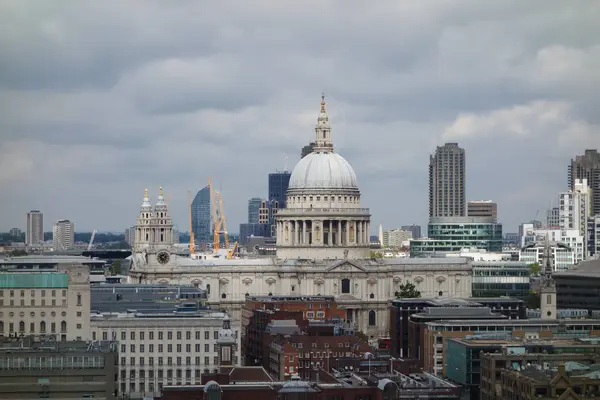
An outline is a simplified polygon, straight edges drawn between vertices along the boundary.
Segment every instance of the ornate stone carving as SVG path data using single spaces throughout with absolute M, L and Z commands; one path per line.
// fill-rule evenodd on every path
M 319 277 L 314 280 L 314 284 L 319 285 L 323 285 L 325 283 L 324 279 Z
M 393 278 L 393 282 L 396 283 L 398 283 L 402 281 L 401 277 L 397 276 L 394 276 Z
M 437 278 L 436 276 L 436 280 L 438 283 L 442 283 L 446 281 L 446 278 L 442 276 L 438 276 Z
M 250 277 L 247 277 L 243 279 L 242 282 L 243 283 L 246 285 L 250 285 L 253 281 Z
M 420 276 L 416 276 L 414 279 L 415 282 L 419 283 L 423 282 L 424 278 Z
M 377 283 L 377 279 L 375 278 L 371 277 L 367 279 L 367 283 L 371 285 L 373 285 Z
M 224 285 L 229 283 L 229 280 L 227 278 L 223 277 L 222 276 L 219 280 L 220 285 L 221 284 L 225 284 Z
M 277 280 L 272 277 L 268 277 L 265 281 L 267 284 L 271 285 L 275 283 L 276 281 Z

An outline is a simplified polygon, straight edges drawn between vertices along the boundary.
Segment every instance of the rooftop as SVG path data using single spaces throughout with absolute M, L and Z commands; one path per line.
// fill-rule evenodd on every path
M 600 278 L 600 260 L 591 260 L 582 262 L 573 268 L 568 270 L 555 272 L 553 273 L 553 277 L 557 278 L 566 277 Z
M 587 346 L 594 347 L 598 347 L 600 344 L 600 336 L 595 336 L 588 338 L 565 338 L 533 339 L 528 339 L 524 341 L 522 337 L 514 337 L 507 335 L 503 338 L 492 338 L 484 336 L 468 336 L 464 338 L 451 338 L 450 340 L 464 345 L 470 347 L 477 347 L 514 346 L 519 347 L 536 346 L 567 347 L 572 346 L 583 347 Z
M 222 320 L 226 314 L 222 312 L 207 310 L 201 310 L 193 312 L 174 312 L 176 311 L 168 312 L 139 312 L 136 310 L 129 310 L 126 312 L 104 313 L 92 313 L 90 316 L 90 320 L 94 321 L 111 320 L 131 320 L 154 319 L 207 319 L 205 320 L 215 319 Z
M 38 288 L 45 289 L 64 289 L 68 288 L 69 279 L 68 274 L 55 272 L 39 272 L 6 272 L 0 273 L 0 289 L 34 289 Z
M 482 303 L 487 304 L 496 302 L 515 303 L 523 303 L 523 300 L 508 297 L 486 298 L 480 298 L 476 297 L 463 299 L 443 297 L 437 298 L 416 298 L 396 299 L 392 300 L 392 304 L 419 303 L 425 303 L 433 307 L 483 307 Z
M 46 256 L 42 255 L 27 255 L 29 256 L 7 257 L 9 258 L 0 259 L 0 266 L 9 266 L 42 265 L 71 264 L 98 264 L 103 265 L 107 262 L 103 260 L 80 256 L 58 255 L 50 255 Z
M 301 303 L 308 302 L 335 302 L 335 296 L 248 296 L 245 301 L 251 301 L 267 303 L 284 302 L 297 302 Z
M 412 315 L 411 318 L 415 320 L 433 318 L 455 318 L 492 319 L 506 319 L 507 317 L 501 314 L 493 313 L 489 307 L 429 307 L 422 312 Z
M 492 320 L 488 321 L 476 320 L 447 320 L 428 322 L 427 325 L 432 327 L 449 326 L 463 326 L 478 325 L 480 326 L 484 325 L 495 326 L 535 326 L 533 327 L 542 326 L 573 326 L 571 325 L 583 326 L 600 327 L 600 319 L 593 319 L 561 320 L 523 319 L 518 320 L 513 319 L 509 320 Z
M 34 352 L 38 353 L 42 352 L 55 353 L 68 353 L 111 352 L 116 351 L 116 347 L 117 343 L 112 341 L 57 341 L 55 337 L 51 335 L 41 336 L 30 335 L 21 337 L 0 337 L 0 352 L 7 354 Z

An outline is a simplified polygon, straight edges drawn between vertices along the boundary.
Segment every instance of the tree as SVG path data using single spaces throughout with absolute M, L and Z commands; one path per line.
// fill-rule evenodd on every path
M 530 275 L 533 276 L 539 276 L 540 272 L 540 265 L 537 263 L 531 263 L 533 264 L 529 264 Z
M 539 309 L 541 305 L 541 300 L 540 296 L 537 292 L 532 290 L 526 300 L 526 302 L 527 308 L 532 309 Z
M 111 274 L 114 275 L 119 275 L 121 272 L 121 261 L 122 260 L 118 259 L 114 261 L 111 266 Z
M 383 254 L 381 252 L 371 251 L 370 252 L 370 258 L 373 259 L 378 259 L 383 258 Z
M 417 290 L 415 285 L 413 283 L 409 282 L 405 282 L 405 283 L 399 285 L 399 290 L 395 294 L 397 298 L 419 298 L 421 297 L 421 293 Z
M 10 252 L 10 256 L 12 257 L 25 256 L 28 254 L 25 250 L 21 249 L 15 249 Z
M 369 338 L 366 334 L 361 331 L 357 331 L 356 330 L 355 335 L 358 339 L 368 343 L 369 342 Z

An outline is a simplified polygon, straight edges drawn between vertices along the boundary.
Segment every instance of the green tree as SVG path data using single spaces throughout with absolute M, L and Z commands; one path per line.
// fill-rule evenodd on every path
M 15 249 L 10 252 L 10 256 L 12 257 L 25 256 L 28 254 L 25 250 L 19 249 Z
M 121 272 L 121 261 L 122 260 L 118 259 L 114 261 L 111 266 L 111 274 L 114 275 L 119 275 Z
M 381 252 L 371 251 L 370 252 L 370 258 L 373 259 L 378 259 L 383 258 L 383 254 Z
M 409 282 L 405 282 L 405 283 L 399 285 L 399 290 L 395 294 L 397 298 L 419 298 L 421 297 L 421 293 L 417 290 L 415 285 L 413 283 Z
M 360 331 L 356 331 L 355 334 L 356 337 L 363 341 L 368 343 L 369 342 L 369 338 L 364 332 Z
M 539 276 L 540 272 L 540 265 L 537 263 L 531 263 L 533 264 L 529 264 L 530 275 L 533 276 Z
M 536 292 L 532 290 L 526 300 L 526 302 L 527 308 L 532 309 L 539 309 L 541 305 L 541 300 L 540 295 Z

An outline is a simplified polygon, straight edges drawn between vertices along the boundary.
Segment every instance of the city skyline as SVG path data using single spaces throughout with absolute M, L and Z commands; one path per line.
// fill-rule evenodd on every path
M 174 221 L 185 232 L 188 222 L 187 191 L 198 192 L 211 177 L 220 189 L 229 226 L 236 227 L 247 218 L 247 199 L 266 194 L 268 173 L 295 165 L 303 147 L 312 140 L 320 92 L 326 93 L 336 149 L 355 167 L 364 203 L 373 212 L 372 225 L 393 228 L 414 223 L 426 227 L 429 155 L 446 142 L 457 142 L 466 151 L 466 200 L 495 200 L 505 232 L 515 231 L 518 223 L 545 216 L 545 210 L 557 204 L 557 193 L 568 190 L 567 169 L 571 159 L 597 146 L 598 124 L 593 105 L 597 102 L 595 65 L 600 61 L 600 27 L 595 25 L 600 9 L 595 1 L 574 5 L 562 2 L 489 2 L 469 5 L 469 13 L 456 12 L 464 2 L 417 3 L 380 2 L 377 27 L 360 18 L 371 8 L 332 2 L 304 6 L 263 1 L 264 8 L 183 3 L 175 7 L 153 3 L 135 11 L 140 23 L 119 17 L 134 12 L 133 5 L 107 2 L 90 5 L 75 4 L 58 8 L 32 1 L 2 2 L 0 19 L 13 33 L 1 39 L 0 57 L 6 60 L 0 73 L 0 177 L 5 205 L 0 212 L 0 231 L 25 227 L 27 211 L 38 209 L 44 213 L 45 231 L 63 217 L 74 222 L 78 231 L 121 231 L 134 224 L 145 187 L 155 202 L 159 186 L 165 187 Z M 216 16 L 227 15 L 227 24 Z

